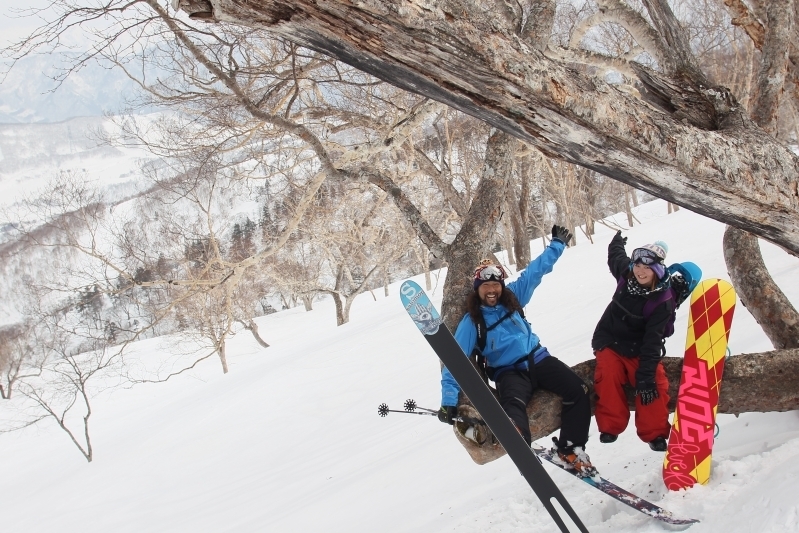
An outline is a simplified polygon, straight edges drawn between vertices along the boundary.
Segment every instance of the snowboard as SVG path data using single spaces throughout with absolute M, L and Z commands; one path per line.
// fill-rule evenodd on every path
M 663 466 L 663 480 L 669 491 L 692 487 L 696 483 L 705 484 L 709 481 L 711 466 L 711 455 L 714 441 L 715 419 L 729 335 L 736 302 L 736 295 L 731 283 L 720 279 L 708 279 L 700 282 L 691 295 L 686 347 L 677 402 Z
M 569 529 L 554 503 L 558 504 L 568 515 L 582 533 L 589 532 L 548 474 L 541 463 L 514 426 L 478 372 L 468 359 L 447 327 L 443 324 L 439 314 L 421 287 L 413 281 L 406 281 L 401 285 L 400 292 L 401 300 L 406 310 L 442 362 L 447 368 L 505 450 L 520 472 L 563 533 L 569 533 Z
M 650 517 L 671 525 L 687 527 L 700 521 L 693 519 L 683 519 L 673 516 L 671 512 L 656 505 L 630 492 L 599 476 L 589 477 L 580 477 L 574 469 L 567 469 L 555 456 L 552 450 L 541 447 L 534 443 L 532 448 L 537 456 L 549 462 L 620 502 Z

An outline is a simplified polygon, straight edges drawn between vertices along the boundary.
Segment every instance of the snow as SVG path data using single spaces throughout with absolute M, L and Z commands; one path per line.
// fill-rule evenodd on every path
M 411 397 L 422 407 L 437 408 L 439 402 L 438 361 L 401 307 L 396 282 L 387 298 L 379 291 L 359 296 L 353 304 L 350 323 L 337 328 L 332 300 L 317 302 L 312 312 L 297 308 L 257 319 L 261 333 L 272 347 L 262 350 L 244 330 L 227 346 L 231 372 L 223 376 L 217 359 L 207 359 L 194 371 L 166 382 L 107 391 L 94 398 L 92 426 L 95 460 L 87 464 L 63 432 L 50 423 L 0 437 L 0 456 L 5 458 L 0 484 L 3 531 L 11 533 L 61 532 L 378 532 L 558 532 L 556 526 L 507 456 L 483 466 L 474 464 L 446 426 L 431 417 L 391 413 L 384 419 L 376 415 L 380 402 L 398 410 Z M 661 481 L 662 454 L 650 451 L 630 426 L 616 443 L 603 445 L 593 424 L 587 451 L 603 476 L 682 517 L 699 518 L 690 532 L 799 532 L 799 503 L 795 497 L 799 473 L 799 412 L 720 415 L 711 482 L 682 492 L 668 492 Z M 600 225 L 593 246 L 580 234 L 578 245 L 567 250 L 532 298 L 526 315 L 552 354 L 572 365 L 591 357 L 590 335 L 616 284 L 604 264 L 606 245 L 615 230 Z M 684 210 L 667 216 L 665 203 L 658 201 L 640 206 L 636 216 L 644 223 L 625 232 L 632 246 L 662 239 L 670 245 L 669 262 L 691 260 L 702 267 L 706 276 L 727 278 L 721 248 L 723 225 Z M 590 532 L 662 532 L 664 525 L 632 510 L 553 467 L 545 465 Z M 792 302 L 799 302 L 799 261 L 774 246 L 762 244 L 767 265 Z M 771 345 L 742 305 L 737 306 L 730 343 L 733 354 L 769 350 Z M 132 355 L 151 362 L 171 358 L 166 338 L 138 342 Z M 682 354 L 687 308 L 678 311 L 677 332 L 668 342 L 669 355 Z M 443 272 L 432 295 L 440 303 Z M 541 241 L 533 242 L 534 254 L 541 250 Z
M 119 127 L 112 118 L 100 117 L 72 118 L 63 122 L 40 124 L 0 124 L 0 209 L 8 207 L 28 196 L 35 197 L 48 187 L 59 173 L 70 173 L 83 177 L 85 182 L 102 189 L 107 202 L 114 203 L 137 193 L 150 182 L 142 178 L 140 167 L 147 161 L 153 161 L 154 157 L 143 149 L 111 146 L 100 139 L 100 135 L 119 135 Z M 153 115 L 138 118 L 141 122 L 152 119 Z

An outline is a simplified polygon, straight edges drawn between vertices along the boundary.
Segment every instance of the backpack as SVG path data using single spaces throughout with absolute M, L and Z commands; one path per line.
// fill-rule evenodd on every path
M 514 311 L 509 311 L 504 316 L 488 327 L 486 325 L 484 316 L 480 312 L 480 317 L 478 322 L 475 325 L 477 332 L 477 338 L 475 350 L 481 355 L 486 346 L 487 338 L 487 333 L 499 325 L 499 324 L 513 315 Z M 518 312 L 522 318 L 526 319 L 523 309 Z
M 670 286 L 660 293 L 657 298 L 647 300 L 643 309 L 643 319 L 648 320 L 656 308 L 665 302 L 673 301 L 671 313 L 664 329 L 664 339 L 671 336 L 674 332 L 674 324 L 676 317 L 676 311 L 687 298 L 699 282 L 702 273 L 700 268 L 692 262 L 676 263 L 668 267 L 667 271 L 670 275 Z M 623 276 L 618 279 L 617 292 L 626 284 L 626 280 Z

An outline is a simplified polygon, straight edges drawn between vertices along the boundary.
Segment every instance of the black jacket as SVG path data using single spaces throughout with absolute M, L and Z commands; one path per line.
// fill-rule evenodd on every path
M 673 310 L 674 302 L 670 299 L 655 308 L 647 321 L 643 316 L 643 308 L 648 298 L 657 298 L 660 293 L 652 293 L 648 295 L 636 295 L 629 293 L 626 283 L 614 293 L 612 300 L 605 310 L 595 330 L 592 340 L 592 346 L 595 351 L 608 347 L 623 357 L 639 357 L 639 368 L 636 374 L 636 386 L 642 385 L 653 386 L 655 381 L 655 370 L 660 359 L 663 355 L 664 330 Z M 622 237 L 618 233 L 610 243 L 608 249 L 608 265 L 615 281 L 621 277 L 628 278 L 629 274 L 630 259 L 626 253 Z

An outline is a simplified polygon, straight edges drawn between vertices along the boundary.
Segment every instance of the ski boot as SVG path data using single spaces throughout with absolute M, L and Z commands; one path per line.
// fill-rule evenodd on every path
M 601 443 L 612 443 L 616 441 L 618 437 L 617 435 L 601 432 L 603 433 L 600 433 L 599 439 Z
M 667 440 L 663 437 L 658 437 L 648 443 L 650 447 L 653 451 L 666 452 L 668 448 Z
M 598 475 L 598 471 L 591 463 L 588 455 L 582 447 L 569 445 L 565 446 L 559 446 L 558 439 L 553 437 L 554 446 L 552 450 L 552 454 L 553 458 L 557 458 L 564 467 L 569 470 L 574 470 L 578 477 L 594 477 Z
M 489 428 L 482 420 L 478 412 L 472 406 L 461 404 L 458 410 L 460 421 L 456 422 L 455 426 L 457 431 L 466 439 L 480 446 L 487 444 L 496 445 L 496 440 Z

